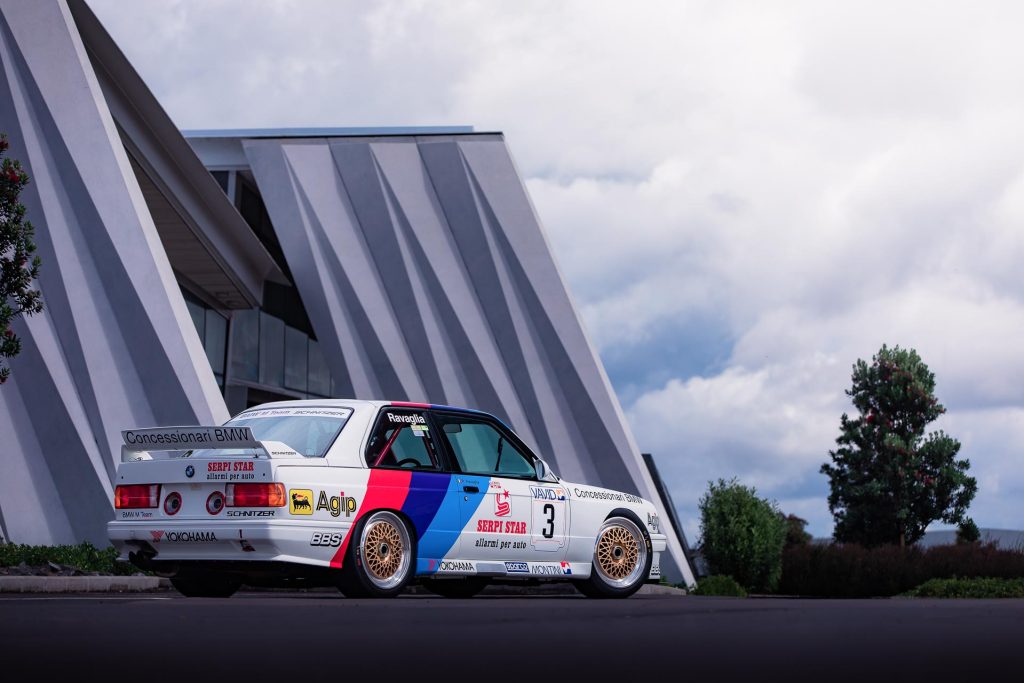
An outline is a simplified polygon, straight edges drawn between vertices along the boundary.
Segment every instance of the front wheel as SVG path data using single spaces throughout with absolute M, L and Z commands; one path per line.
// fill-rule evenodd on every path
M 209 575 L 211 576 L 187 576 L 170 578 L 170 582 L 175 589 L 186 597 L 223 598 L 229 597 L 235 593 L 241 585 L 241 580 L 235 577 L 227 576 Z
M 362 518 L 353 531 L 353 539 L 346 552 L 339 587 L 347 597 L 394 597 L 401 593 L 413 575 L 415 560 L 415 547 L 406 524 L 396 513 L 389 511 L 379 511 Z
M 607 519 L 599 531 L 596 539 L 591 574 L 588 579 L 573 582 L 577 589 L 586 596 L 596 598 L 623 598 L 631 596 L 640 589 L 649 574 L 653 556 L 649 539 L 639 525 L 628 517 L 618 516 Z

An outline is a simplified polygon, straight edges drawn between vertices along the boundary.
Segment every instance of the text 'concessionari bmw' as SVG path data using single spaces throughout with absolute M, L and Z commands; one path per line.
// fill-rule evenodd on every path
M 187 596 L 229 596 L 241 586 L 335 585 L 349 597 L 387 597 L 399 594 L 412 580 L 445 597 L 471 597 L 491 582 L 568 580 L 590 597 L 627 597 L 660 575 L 659 558 L 666 546 L 654 505 L 634 495 L 563 481 L 501 421 L 483 412 L 435 405 L 375 401 L 321 400 L 269 403 L 246 410 L 222 426 L 126 430 L 115 490 L 115 519 L 107 529 L 122 558 L 167 577 Z

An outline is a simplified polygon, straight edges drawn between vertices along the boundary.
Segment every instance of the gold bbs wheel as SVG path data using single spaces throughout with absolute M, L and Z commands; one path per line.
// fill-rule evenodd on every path
M 375 586 L 386 590 L 402 584 L 409 572 L 411 564 L 411 545 L 407 527 L 394 513 L 383 511 L 373 514 L 364 524 L 360 540 L 360 550 L 367 577 Z
M 617 588 L 624 588 L 632 586 L 639 580 L 645 579 L 642 575 L 647 563 L 647 545 L 640 529 L 635 523 L 625 517 L 617 517 L 607 520 L 598 533 L 594 555 L 594 567 L 605 582 Z

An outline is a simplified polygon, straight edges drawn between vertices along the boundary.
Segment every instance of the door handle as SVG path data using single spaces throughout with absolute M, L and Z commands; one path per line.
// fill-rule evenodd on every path
M 475 485 L 468 485 L 468 484 L 463 487 L 464 492 L 469 493 L 479 493 L 479 488 Z

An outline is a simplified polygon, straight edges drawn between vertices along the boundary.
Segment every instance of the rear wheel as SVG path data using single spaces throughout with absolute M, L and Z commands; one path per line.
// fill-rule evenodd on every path
M 378 511 L 363 518 L 355 527 L 353 541 L 349 544 L 344 561 L 339 588 L 348 597 L 394 597 L 401 593 L 413 574 L 415 562 L 415 547 L 406 524 L 396 513 L 389 511 Z
M 470 598 L 476 595 L 486 588 L 489 583 L 488 579 L 480 577 L 473 577 L 462 579 L 426 579 L 421 583 L 430 591 L 445 598 L 462 599 Z
M 224 575 L 211 575 L 207 576 L 186 576 L 172 577 L 170 581 L 173 587 L 184 596 L 189 597 L 222 598 L 229 597 L 235 593 L 241 585 L 241 579 L 236 577 Z
M 598 533 L 596 538 L 591 575 L 587 580 L 573 582 L 577 589 L 586 596 L 597 598 L 624 598 L 633 595 L 643 584 L 649 574 L 653 558 L 649 539 L 639 524 L 629 517 L 615 516 L 605 521 Z

